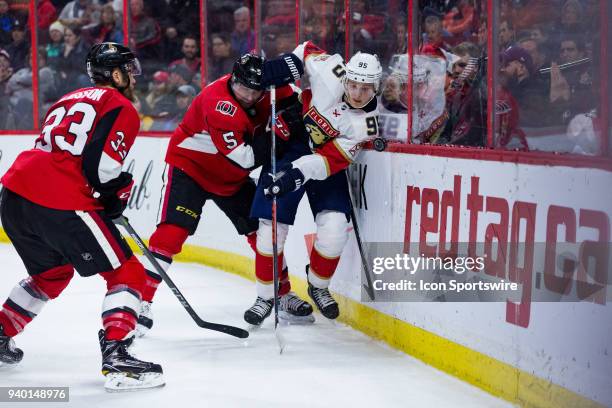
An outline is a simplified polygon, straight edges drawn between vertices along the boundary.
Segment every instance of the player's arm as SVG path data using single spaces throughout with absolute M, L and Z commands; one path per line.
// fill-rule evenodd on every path
M 315 149 L 315 153 L 303 156 L 292 162 L 290 167 L 281 169 L 282 175 L 273 183 L 264 190 L 267 196 L 275 195 L 279 196 L 298 189 L 306 182 L 311 179 L 322 180 L 347 168 L 357 157 L 364 143 L 378 135 L 378 118 L 376 114 L 359 117 L 347 130 L 352 137 L 348 137 L 346 133 L 328 141 L 321 146 Z
M 133 144 L 139 129 L 139 119 L 135 109 L 130 105 L 120 105 L 105 112 L 96 125 L 92 133 L 91 139 L 84 149 L 82 156 L 82 166 L 83 172 L 89 184 L 97 194 L 96 195 L 111 217 L 120 215 L 124 208 L 131 189 L 132 181 L 132 174 L 122 171 L 123 163 Z

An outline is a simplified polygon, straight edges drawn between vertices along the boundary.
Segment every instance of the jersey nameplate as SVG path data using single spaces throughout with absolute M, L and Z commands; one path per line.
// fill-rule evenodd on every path
M 227 101 L 218 101 L 215 110 L 223 114 L 228 116 L 233 117 L 237 110 L 236 106 L 235 106 L 231 103 Z

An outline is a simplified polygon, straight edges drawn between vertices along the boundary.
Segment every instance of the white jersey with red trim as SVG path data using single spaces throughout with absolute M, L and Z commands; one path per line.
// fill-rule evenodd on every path
M 378 136 L 378 109 L 376 97 L 361 109 L 354 108 L 344 101 L 343 78 L 345 74 L 345 65 L 343 59 L 339 54 L 329 55 L 309 41 L 297 46 L 293 53 L 304 62 L 305 74 L 309 77 L 310 88 L 302 93 L 304 124 L 310 138 L 310 143 L 314 154 L 301 157 L 293 162 L 293 166 L 300 169 L 307 180 L 312 179 L 321 180 L 346 168 L 356 159 L 364 143 Z

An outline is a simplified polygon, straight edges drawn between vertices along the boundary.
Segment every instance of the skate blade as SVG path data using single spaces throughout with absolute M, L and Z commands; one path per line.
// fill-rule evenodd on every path
M 140 375 L 138 379 L 129 377 L 124 373 L 111 373 L 106 376 L 106 381 L 104 386 L 107 392 L 126 392 L 163 387 L 165 384 L 162 373 L 149 373 Z
M 281 324 L 292 325 L 306 325 L 311 324 L 315 322 L 315 318 L 312 314 L 305 316 L 296 316 L 284 311 L 279 311 L 279 320 L 282 320 Z
M 137 338 L 141 338 L 145 336 L 150 329 L 144 326 L 138 325 L 137 324 L 135 331 L 135 335 Z
M 0 371 L 6 371 L 11 370 L 18 366 L 19 364 L 19 362 L 10 362 L 12 363 L 4 362 L 0 361 Z

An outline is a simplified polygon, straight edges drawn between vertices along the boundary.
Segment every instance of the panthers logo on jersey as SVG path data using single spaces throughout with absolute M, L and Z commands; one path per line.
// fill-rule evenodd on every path
M 334 128 L 328 120 L 322 115 L 318 111 L 314 106 L 311 106 L 304 117 L 304 124 L 307 131 L 314 146 L 319 146 L 331 139 L 339 136 L 340 132 Z

